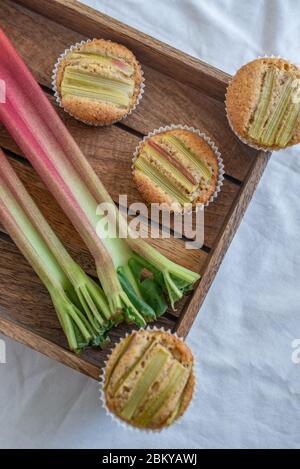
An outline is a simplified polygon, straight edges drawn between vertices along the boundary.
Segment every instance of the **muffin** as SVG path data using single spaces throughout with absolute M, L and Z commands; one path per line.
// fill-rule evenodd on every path
M 237 135 L 248 144 L 267 150 L 280 149 L 299 143 L 300 139 L 300 69 L 283 59 L 277 58 L 261 58 L 253 61 L 245 65 L 237 72 L 228 88 L 226 100 L 227 113 L 230 124 Z
M 104 39 L 96 39 L 70 48 L 59 61 L 54 76 L 54 88 L 63 108 L 74 117 L 82 121 L 96 125 L 108 125 L 123 118 L 136 104 L 140 96 L 142 81 L 142 70 L 133 53 L 124 46 Z
M 159 203 L 170 211 L 181 211 L 186 207 L 204 205 L 210 200 L 215 191 L 217 186 L 219 173 L 218 158 L 211 145 L 195 132 L 181 128 L 174 129 L 160 132 L 144 140 L 141 144 L 133 164 L 133 178 L 138 189 L 145 200 L 150 203 Z
M 158 430 L 170 425 L 184 413 L 192 398 L 195 385 L 195 379 L 193 371 L 194 359 L 192 353 L 185 343 L 175 336 L 167 332 L 158 330 L 140 330 L 121 340 L 109 357 L 105 372 L 104 385 L 104 398 L 107 409 L 114 415 L 125 422 L 133 426 L 145 429 Z

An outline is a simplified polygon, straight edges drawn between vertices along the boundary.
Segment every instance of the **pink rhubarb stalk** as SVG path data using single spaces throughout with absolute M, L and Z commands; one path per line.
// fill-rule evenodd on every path
M 146 295 L 148 304 L 152 296 L 143 286 L 137 277 L 137 269 L 133 265 L 133 261 L 153 272 L 156 287 L 150 286 L 158 294 L 157 285 L 167 290 L 172 304 L 183 295 L 184 291 L 192 286 L 199 277 L 199 275 L 173 263 L 140 238 L 134 239 L 121 217 L 122 233 L 129 231 L 129 237 L 126 241 L 122 239 L 110 239 L 96 231 L 99 220 L 96 210 L 99 203 L 114 203 L 103 185 L 33 77 L 31 73 L 4 33 L 0 30 L 0 78 L 6 82 L 6 103 L 0 105 L 0 119 L 46 184 L 82 237 L 94 258 L 99 278 L 109 302 L 110 308 L 114 313 L 126 312 L 130 318 L 134 317 L 142 325 L 144 321 L 138 311 L 142 311 L 150 318 L 154 314 L 144 300 Z
M 97 234 L 96 229 L 99 218 L 96 213 L 98 203 L 84 184 L 77 171 L 68 157 L 72 153 L 72 161 L 79 154 L 83 157 L 79 148 L 65 127 L 28 69 L 2 30 L 0 36 L 0 78 L 6 82 L 6 102 L 0 105 L 0 117 L 9 132 L 46 184 L 74 225 L 82 237 L 95 260 L 97 272 L 103 288 L 107 295 L 111 310 L 117 315 L 121 313 L 125 305 L 137 313 L 135 309 L 129 302 L 120 285 L 112 258 L 102 240 Z M 128 253 L 124 252 L 124 257 Z
M 99 346 L 105 339 L 107 330 L 111 327 L 111 314 L 104 294 L 100 287 L 84 273 L 80 266 L 72 259 L 43 216 L 9 163 L 3 152 L 0 149 L 0 215 L 1 221 L 9 234 L 32 266 L 48 290 L 71 349 L 77 351 L 90 344 Z

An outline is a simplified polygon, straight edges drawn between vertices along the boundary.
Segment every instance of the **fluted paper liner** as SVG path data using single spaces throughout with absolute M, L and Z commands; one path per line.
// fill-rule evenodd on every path
M 104 386 L 105 386 L 106 370 L 109 358 L 114 349 L 119 345 L 121 341 L 133 333 L 134 332 L 139 332 L 134 330 L 132 332 L 128 333 L 117 342 L 111 349 L 104 366 L 100 373 L 99 380 L 100 385 L 99 388 L 100 396 L 100 400 L 104 409 L 106 413 L 115 423 L 121 427 L 129 430 L 135 432 L 140 432 L 153 434 L 162 432 L 174 427 L 174 425 L 177 425 L 181 423 L 184 416 L 189 409 L 190 411 L 192 404 L 193 406 L 194 397 L 197 391 L 197 381 L 195 372 L 196 368 L 196 360 L 193 354 L 194 362 L 192 371 L 194 375 L 194 385 L 193 394 L 190 402 L 188 406 L 185 410 L 183 414 L 176 419 L 171 425 L 157 429 L 151 429 L 140 427 L 135 426 L 128 423 L 109 410 L 106 402 Z M 167 330 L 162 327 L 151 326 L 147 326 L 144 330 L 151 331 L 160 331 L 168 333 L 176 337 L 180 341 L 184 342 L 185 341 L 176 334 L 177 333 L 172 333 L 171 330 Z
M 54 66 L 52 73 L 51 81 L 52 87 L 57 104 L 67 113 L 72 117 L 79 121 L 91 126 L 100 127 L 104 127 L 121 121 L 130 115 L 136 108 L 140 102 L 143 96 L 145 87 L 145 82 L 144 73 L 141 66 L 141 80 L 140 91 L 138 96 L 135 102 L 127 113 L 120 119 L 112 120 L 111 122 L 103 124 L 99 123 L 92 122 L 80 119 L 76 116 L 71 113 L 63 107 L 61 100 L 60 94 L 56 84 L 57 73 L 61 62 L 69 53 L 77 49 L 81 46 L 90 43 L 97 38 L 92 38 L 94 39 L 83 40 L 71 46 L 64 51 L 58 58 Z M 113 41 L 105 40 L 108 42 L 112 42 Z
M 171 124 L 164 127 L 161 127 L 152 131 L 140 141 L 134 152 L 132 159 L 132 174 L 134 170 L 134 164 L 137 158 L 141 148 L 142 144 L 150 138 L 160 133 L 173 130 L 178 129 L 186 130 L 194 133 L 204 140 L 211 148 L 215 154 L 217 158 L 218 164 L 218 177 L 216 187 L 214 192 L 208 201 L 204 204 L 199 203 L 194 206 L 190 206 L 193 204 L 188 204 L 187 203 L 188 207 L 183 207 L 182 210 L 172 210 L 176 213 L 185 213 L 196 212 L 197 210 L 201 210 L 206 207 L 216 199 L 220 191 L 223 184 L 224 178 L 224 166 L 222 157 L 220 152 L 218 148 L 214 142 L 203 132 L 196 128 L 185 125 L 179 125 Z M 168 207 L 166 210 L 170 210 Z

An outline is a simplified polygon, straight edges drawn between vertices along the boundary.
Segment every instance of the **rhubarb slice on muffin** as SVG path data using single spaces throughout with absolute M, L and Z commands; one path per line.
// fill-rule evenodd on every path
M 280 149 L 300 142 L 300 69 L 283 59 L 277 58 L 261 58 L 253 61 L 245 65 L 237 72 L 228 88 L 226 100 L 227 112 L 230 124 L 237 135 L 245 142 L 265 150 Z
M 187 208 L 194 207 L 208 203 L 215 191 L 218 184 L 219 168 L 217 155 L 209 143 L 193 131 L 178 128 L 160 132 L 143 141 L 133 164 L 133 177 L 139 191 L 146 200 L 151 203 L 159 203 L 171 211 L 181 211 Z
M 140 96 L 142 81 L 142 73 L 141 68 L 133 53 L 122 45 L 101 39 L 94 39 L 69 50 L 63 58 L 59 61 L 55 77 L 55 85 L 62 107 L 74 117 L 84 122 L 99 125 L 108 125 L 123 118 L 136 104 Z
M 110 356 L 105 370 L 104 397 L 107 409 L 114 415 L 125 422 L 136 427 L 147 429 L 158 430 L 170 425 L 184 413 L 192 398 L 195 384 L 195 379 L 193 370 L 194 360 L 192 353 L 185 343 L 170 333 L 158 330 L 140 330 L 123 339 L 114 349 Z

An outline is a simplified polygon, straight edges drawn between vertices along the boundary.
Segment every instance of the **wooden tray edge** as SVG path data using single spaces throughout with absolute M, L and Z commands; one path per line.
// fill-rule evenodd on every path
M 0 317 L 0 332 L 6 336 L 21 343 L 46 356 L 90 377 L 96 380 L 99 380 L 100 368 L 82 359 L 77 355 L 29 330 L 7 319 Z

